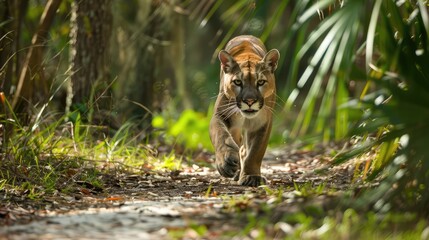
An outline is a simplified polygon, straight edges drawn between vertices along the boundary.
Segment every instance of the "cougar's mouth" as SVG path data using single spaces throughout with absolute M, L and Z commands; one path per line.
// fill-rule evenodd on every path
M 260 103 L 259 103 L 256 101 L 250 104 L 243 101 L 242 103 L 238 105 L 238 106 L 241 111 L 242 116 L 243 116 L 246 118 L 252 118 L 256 116 L 260 110 L 261 108 Z
M 247 110 L 242 110 L 241 112 L 244 117 L 247 118 L 251 118 L 255 117 L 258 113 L 259 112 L 258 110 L 250 109 L 245 109 Z

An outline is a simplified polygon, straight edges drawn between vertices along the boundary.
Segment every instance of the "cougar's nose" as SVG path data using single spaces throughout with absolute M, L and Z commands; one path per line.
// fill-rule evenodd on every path
M 254 99 L 244 99 L 243 102 L 244 102 L 249 106 L 253 105 L 253 103 L 254 103 L 258 100 Z

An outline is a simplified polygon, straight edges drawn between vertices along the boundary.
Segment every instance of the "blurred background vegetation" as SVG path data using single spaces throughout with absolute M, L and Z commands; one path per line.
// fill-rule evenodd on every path
M 381 184 L 362 195 L 360 206 L 370 206 L 385 211 L 397 206 L 418 209 L 429 207 L 429 162 L 427 145 L 429 141 L 429 25 L 428 2 L 421 0 L 349 0 L 289 1 L 240 0 L 236 1 L 214 0 L 140 0 L 119 1 L 97 0 L 92 1 L 52 0 L 0 0 L 0 29 L 1 157 L 13 162 L 26 160 L 38 164 L 43 152 L 56 150 L 65 143 L 54 136 L 71 136 L 74 151 L 80 149 L 76 139 L 80 136 L 104 136 L 114 142 L 104 141 L 105 147 L 111 150 L 131 132 L 138 136 L 134 141 L 150 143 L 155 137 L 169 144 L 183 144 L 186 148 L 211 150 L 207 129 L 213 103 L 219 88 L 219 66 L 216 56 L 230 38 L 242 34 L 251 34 L 260 37 L 268 47 L 280 49 L 281 59 L 277 73 L 278 102 L 271 144 L 279 146 L 291 143 L 303 143 L 309 145 L 332 142 L 343 143 L 349 151 L 339 153 L 335 159 L 338 164 L 352 157 L 360 158 L 362 180 L 384 179 Z M 367 152 L 375 153 L 374 157 L 365 158 Z

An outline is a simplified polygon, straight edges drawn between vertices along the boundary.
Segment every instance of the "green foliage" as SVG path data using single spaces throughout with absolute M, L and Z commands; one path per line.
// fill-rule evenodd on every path
M 429 139 L 429 108 L 427 104 L 429 100 L 429 46 L 428 41 L 429 27 L 428 10 L 422 1 L 413 2 L 407 0 L 398 5 L 393 1 L 375 1 L 368 27 L 366 55 L 368 74 L 368 83 L 379 89 L 363 96 L 361 102 L 350 102 L 350 108 L 362 110 L 362 119 L 359 126 L 352 131 L 353 134 L 366 134 L 377 131 L 375 139 L 365 144 L 370 147 L 362 150 L 375 150 L 379 153 L 372 165 L 373 174 L 370 179 L 374 179 L 380 172 L 384 173 L 385 179 L 379 187 L 370 191 L 362 197 L 360 204 L 365 205 L 372 202 L 379 211 L 386 211 L 393 207 L 401 207 L 414 209 L 424 214 L 428 214 L 427 207 L 429 200 L 429 194 L 426 190 L 429 173 L 429 150 L 427 146 Z
M 296 83 L 296 89 L 292 91 L 285 105 L 285 112 L 291 112 L 300 100 L 299 96 L 305 94 L 301 109 L 292 127 L 290 137 L 295 138 L 310 133 L 325 142 L 342 139 L 348 134 L 361 136 L 361 140 L 352 151 L 338 155 L 336 162 L 340 163 L 351 157 L 373 150 L 377 157 L 372 160 L 369 181 L 381 176 L 384 180 L 382 185 L 367 194 L 361 199 L 362 206 L 372 203 L 379 209 L 389 209 L 397 205 L 406 208 L 422 209 L 429 204 L 429 192 L 425 191 L 429 174 L 429 152 L 427 147 L 429 127 L 429 39 L 429 16 L 426 4 L 422 1 L 361 1 L 357 0 L 337 2 L 333 0 L 316 1 L 303 1 L 296 4 L 292 16 L 294 20 L 288 40 L 295 39 L 301 44 L 294 46 L 299 50 L 294 53 L 290 75 L 293 79 L 302 63 L 309 57 L 309 62 L 304 64 L 305 70 Z M 308 25 L 318 16 L 320 21 L 305 41 L 298 40 L 305 38 Z M 348 88 L 353 85 L 357 87 L 354 93 Z M 355 93 L 360 99 L 352 100 Z
M 420 238 L 424 228 L 424 222 L 414 223 L 415 217 L 405 214 L 393 213 L 382 216 L 378 216 L 372 212 L 370 212 L 364 215 L 358 213 L 352 209 L 348 209 L 344 211 L 340 217 L 329 216 L 320 221 L 314 219 L 310 224 L 303 228 L 298 228 L 297 232 L 295 232 L 294 237 L 303 236 L 304 239 L 312 239 L 316 238 L 323 239 L 330 239 L 334 238 L 345 239 L 383 239 L 387 238 L 392 239 L 418 239 Z M 410 229 L 406 226 L 410 224 L 414 227 Z
M 299 79 L 297 83 L 297 87 L 290 95 L 285 105 L 286 111 L 290 111 L 303 89 L 309 88 L 299 114 L 298 115 L 291 132 L 292 137 L 302 136 L 307 133 L 312 129 L 315 134 L 319 134 L 325 142 L 332 139 L 339 140 L 346 136 L 348 130 L 349 116 L 348 111 L 339 107 L 349 100 L 349 94 L 347 93 L 346 84 L 350 78 L 350 74 L 354 61 L 353 61 L 356 50 L 356 40 L 361 33 L 359 26 L 362 13 L 364 13 L 366 4 L 359 1 L 348 1 L 345 7 L 338 9 L 331 15 L 322 20 L 317 28 L 311 32 L 307 40 L 300 45 L 296 46 L 299 50 L 293 60 L 293 66 L 298 68 L 300 60 L 301 62 L 307 54 L 311 54 L 312 56 L 309 63 L 304 72 Z M 316 4 L 305 6 L 292 29 L 293 33 L 297 35 L 305 25 L 326 8 L 334 4 L 334 1 L 321 1 Z M 303 1 L 304 6 L 309 1 Z M 331 124 L 331 118 L 335 120 Z M 314 47 L 317 50 L 313 53 Z
M 176 171 L 181 169 L 181 166 L 182 160 L 177 158 L 172 152 L 171 154 L 164 156 L 163 157 L 160 164 L 157 168 L 160 169 L 166 169 L 172 171 Z
M 209 135 L 208 131 L 210 120 L 210 114 L 205 115 L 201 113 L 197 112 L 193 110 L 186 110 L 181 113 L 179 118 L 175 121 L 166 117 L 159 115 L 155 116 L 152 121 L 152 127 L 160 129 L 165 129 L 165 132 L 168 138 L 173 139 L 179 143 L 184 144 L 185 147 L 189 149 L 199 149 L 203 148 L 205 149 L 212 150 L 212 146 Z
M 207 232 L 207 227 L 204 225 L 200 225 L 202 224 L 194 223 L 196 224 L 192 224 L 191 227 L 198 235 L 200 237 L 204 237 Z
M 156 163 L 157 161 L 148 147 L 141 145 L 139 138 L 140 132 L 135 132 L 134 124 L 125 123 L 109 137 L 102 133 L 111 130 L 101 126 L 86 125 L 81 119 L 79 113 L 75 114 L 74 122 L 64 122 L 65 116 L 59 117 L 54 117 L 47 111 L 50 101 L 35 110 L 34 116 L 28 125 L 24 125 L 16 115 L 6 98 L 1 98 L 4 107 L 0 117 L 1 140 L 0 183 L 0 189 L 14 189 L 27 198 L 36 200 L 42 198 L 46 194 L 51 194 L 56 191 L 67 192 L 75 192 L 82 187 L 93 189 L 99 191 L 103 190 L 102 169 L 110 171 L 112 166 L 115 170 L 137 172 L 146 164 Z
M 315 187 L 311 182 L 300 185 L 294 182 L 295 194 L 296 195 L 301 197 L 305 197 L 317 195 L 321 195 L 324 192 L 326 184 L 324 183 L 319 185 Z

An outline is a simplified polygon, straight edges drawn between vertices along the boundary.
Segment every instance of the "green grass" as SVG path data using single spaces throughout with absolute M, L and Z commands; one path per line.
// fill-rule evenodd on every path
M 119 129 L 112 133 L 107 127 L 90 125 L 83 122 L 77 113 L 77 117 L 74 122 L 65 122 L 65 116 L 54 116 L 47 112 L 49 102 L 34 113 L 34 117 L 28 124 L 23 124 L 19 116 L 14 113 L 7 99 L 3 99 L 4 112 L 2 112 L 1 120 L 2 132 L 0 171 L 0 189 L 15 189 L 30 199 L 38 199 L 47 194 L 51 194 L 56 191 L 67 192 L 75 192 L 83 185 L 103 190 L 104 184 L 100 177 L 102 173 L 112 171 L 138 173 L 148 168 L 144 166 L 154 165 L 159 161 L 153 150 L 141 140 L 141 134 L 132 123 L 126 123 Z
M 50 100 L 39 109 L 34 108 L 33 118 L 28 122 L 24 124 L 19 115 L 15 114 L 6 98 L 3 98 L 4 111 L 0 113 L 0 123 L 4 131 L 1 133 L 0 190 L 15 189 L 30 199 L 41 199 L 44 195 L 54 193 L 58 191 L 65 193 L 76 192 L 82 187 L 97 189 L 102 192 L 106 184 L 101 176 L 105 174 L 139 174 L 150 171 L 174 172 L 183 170 L 183 164 L 202 164 L 208 166 L 207 162 L 194 162 L 193 154 L 211 145 L 208 133 L 209 115 L 203 114 L 189 110 L 179 115 L 176 122 L 167 115 L 156 116 L 153 121 L 156 130 L 149 134 L 141 130 L 138 124 L 131 121 L 123 123 L 119 129 L 112 129 L 106 126 L 101 126 L 90 124 L 80 116 L 79 112 L 69 113 L 74 117 L 55 115 L 49 112 Z M 179 149 L 180 154 L 176 154 L 175 149 Z M 163 146 L 161 152 L 158 146 Z

